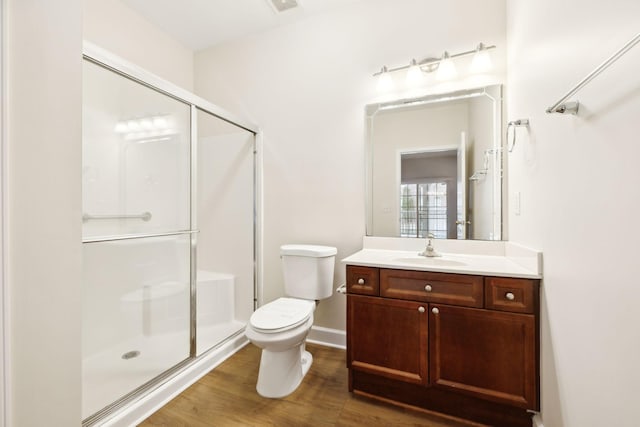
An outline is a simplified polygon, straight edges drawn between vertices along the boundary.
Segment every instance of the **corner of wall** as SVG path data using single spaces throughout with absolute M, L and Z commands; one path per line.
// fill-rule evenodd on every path
M 5 56 L 6 48 L 5 44 L 7 23 L 5 19 L 5 6 L 6 0 L 0 0 L 0 359 L 2 362 L 0 364 L 0 427 L 9 426 L 8 417 L 9 419 L 7 398 L 10 394 L 8 388 L 8 378 L 9 352 L 6 346 L 7 295 L 5 272 L 5 255 L 6 251 L 4 234 L 5 226 L 5 190 L 6 178 L 5 174 L 6 168 L 5 160 L 6 144 L 6 91 L 5 70 L 6 60 Z

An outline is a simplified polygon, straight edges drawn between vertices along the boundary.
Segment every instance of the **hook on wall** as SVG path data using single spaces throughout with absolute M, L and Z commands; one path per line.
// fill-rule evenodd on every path
M 508 142 L 509 130 L 514 127 L 512 134 L 512 140 L 510 146 L 508 146 L 508 152 L 512 152 L 515 146 L 516 140 L 516 127 L 526 127 L 528 130 L 530 122 L 529 119 L 517 119 L 519 120 L 509 121 L 507 124 L 506 136 Z

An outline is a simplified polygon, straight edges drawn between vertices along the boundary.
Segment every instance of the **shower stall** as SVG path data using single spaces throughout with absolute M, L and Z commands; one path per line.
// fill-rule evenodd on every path
M 82 388 L 84 425 L 93 425 L 148 393 L 230 339 L 241 335 L 254 308 L 257 289 L 256 201 L 257 197 L 256 127 L 237 119 L 210 103 L 166 82 L 91 45 L 85 45 L 83 64 L 83 201 Z

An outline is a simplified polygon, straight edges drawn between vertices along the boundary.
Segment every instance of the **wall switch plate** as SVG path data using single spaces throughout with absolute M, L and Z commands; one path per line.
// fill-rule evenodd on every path
M 514 193 L 513 202 L 513 210 L 515 215 L 518 216 L 521 214 L 521 194 L 518 190 Z

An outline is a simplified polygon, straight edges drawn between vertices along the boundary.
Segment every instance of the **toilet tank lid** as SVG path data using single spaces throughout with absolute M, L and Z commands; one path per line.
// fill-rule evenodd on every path
M 297 256 L 318 257 L 326 257 L 336 255 L 337 251 L 335 247 L 316 245 L 294 244 L 289 244 L 281 246 L 280 251 L 281 255 Z

